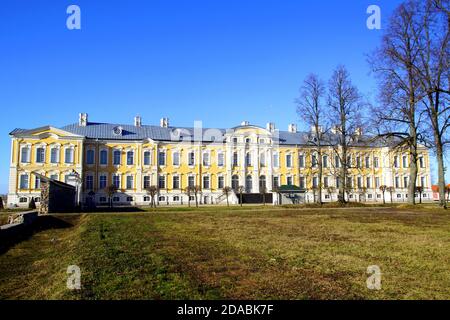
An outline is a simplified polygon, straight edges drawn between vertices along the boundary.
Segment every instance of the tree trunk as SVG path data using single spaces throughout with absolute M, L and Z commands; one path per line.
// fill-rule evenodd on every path
M 409 171 L 410 179 L 408 187 L 408 203 L 414 205 L 415 203 L 415 196 L 417 180 L 418 171 L 417 164 L 417 145 L 415 129 L 414 127 L 414 132 L 411 134 L 413 141 L 410 147 L 410 169 Z
M 447 204 L 445 198 L 445 179 L 444 166 L 443 155 L 442 144 L 438 143 L 437 142 L 436 149 L 436 155 L 438 166 L 438 176 L 439 198 L 439 205 L 445 209 L 447 209 Z

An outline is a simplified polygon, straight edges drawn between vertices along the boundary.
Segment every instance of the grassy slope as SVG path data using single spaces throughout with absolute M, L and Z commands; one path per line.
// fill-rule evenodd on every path
M 192 209 L 160 209 L 155 212 L 123 215 L 103 214 L 87 216 L 63 216 L 75 227 L 60 229 L 50 229 L 37 233 L 29 240 L 18 244 L 0 257 L 0 298 L 126 299 L 235 298 L 337 299 L 435 298 L 450 299 L 450 273 L 450 214 L 435 210 L 386 209 L 302 210 L 265 208 L 261 210 L 202 207 L 199 211 Z M 81 266 L 83 290 L 75 293 L 65 289 L 67 265 L 75 264 Z M 374 264 L 380 266 L 383 274 L 382 291 L 371 291 L 366 288 L 367 267 Z

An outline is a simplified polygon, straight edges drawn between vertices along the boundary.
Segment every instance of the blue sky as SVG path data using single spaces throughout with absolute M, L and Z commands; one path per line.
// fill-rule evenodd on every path
M 0 104 L 5 116 L 0 127 L 0 193 L 7 192 L 10 145 L 9 132 L 16 127 L 31 128 L 49 124 L 57 127 L 76 122 L 79 112 L 88 112 L 90 121 L 132 123 L 135 114 L 140 114 L 145 124 L 158 124 L 160 117 L 168 116 L 172 126 L 191 126 L 195 120 L 202 120 L 205 127 L 232 127 L 244 120 L 260 125 L 273 120 L 278 128 L 285 129 L 289 123 L 301 123 L 296 115 L 293 101 L 297 95 L 299 86 L 308 73 L 315 72 L 327 80 L 337 64 L 346 64 L 354 82 L 370 98 L 376 97 L 376 83 L 370 75 L 365 55 L 378 45 L 382 31 L 368 30 L 366 26 L 366 8 L 372 4 L 380 5 L 382 12 L 382 26 L 399 1 L 330 0 L 326 1 L 202 0 L 93 1 L 73 0 L 43 1 L 3 0 L 0 9 Z M 67 30 L 66 25 L 66 9 L 71 3 L 81 7 L 81 30 Z

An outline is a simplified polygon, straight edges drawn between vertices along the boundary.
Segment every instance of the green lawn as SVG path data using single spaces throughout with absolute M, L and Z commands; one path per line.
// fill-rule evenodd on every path
M 268 207 L 240 207 L 162 208 L 146 212 L 117 214 L 103 213 L 88 215 L 57 215 L 58 220 L 50 217 L 32 237 L 11 247 L 0 256 L 0 298 L 17 299 L 450 299 L 450 213 L 432 207 L 419 209 L 403 208 L 377 208 L 313 209 L 279 208 Z M 74 292 L 66 289 L 67 269 L 68 265 L 78 265 L 81 269 L 82 290 Z M 382 289 L 378 291 L 366 289 L 367 269 L 368 265 L 379 265 L 382 273 Z

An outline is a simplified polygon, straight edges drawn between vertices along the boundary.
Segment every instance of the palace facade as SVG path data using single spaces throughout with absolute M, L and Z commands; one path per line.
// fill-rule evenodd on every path
M 79 114 L 78 122 L 59 128 L 48 126 L 32 129 L 16 129 L 11 132 L 11 150 L 8 206 L 27 206 L 32 197 L 39 203 L 40 191 L 40 182 L 38 174 L 77 186 L 79 190 L 79 201 L 106 205 L 110 199 L 105 189 L 112 184 L 119 190 L 112 196 L 115 204 L 145 205 L 150 203 L 150 198 L 146 190 L 149 186 L 158 186 L 157 201 L 161 204 L 186 204 L 189 198 L 185 192 L 186 186 L 199 186 L 201 190 L 199 197 L 201 203 L 209 204 L 224 203 L 225 199 L 222 190 L 226 185 L 236 190 L 242 185 L 246 193 L 259 193 L 263 187 L 268 193 L 281 186 L 297 186 L 304 194 L 302 201 L 313 202 L 319 182 L 317 176 L 317 157 L 309 132 L 298 132 L 296 125 L 290 124 L 287 131 L 278 130 L 272 122 L 264 128 L 244 122 L 231 129 L 206 129 L 197 124 L 190 128 L 171 127 L 167 118 L 162 118 L 159 126 L 143 125 L 141 117 L 135 117 L 133 125 L 88 122 L 88 114 Z M 407 194 L 409 157 L 408 153 L 365 136 L 360 130 L 355 134 L 348 160 L 351 165 L 348 181 L 349 189 L 347 196 L 349 201 L 382 201 L 380 185 L 393 186 L 393 201 L 405 201 Z M 323 201 L 337 201 L 336 188 L 340 181 L 336 178 L 336 171 L 340 164 L 332 146 L 325 148 L 323 159 Z M 424 187 L 424 200 L 431 197 L 431 184 L 429 154 L 427 148 L 420 146 L 418 185 Z M 239 200 L 234 190 L 230 196 L 230 202 L 235 203 Z M 386 200 L 390 201 L 390 194 L 386 192 Z M 273 197 L 275 203 L 279 197 Z

